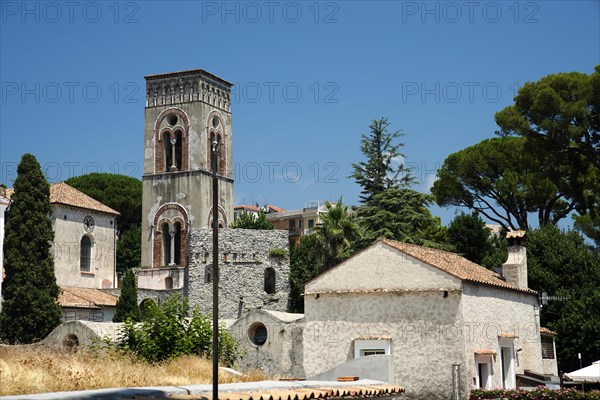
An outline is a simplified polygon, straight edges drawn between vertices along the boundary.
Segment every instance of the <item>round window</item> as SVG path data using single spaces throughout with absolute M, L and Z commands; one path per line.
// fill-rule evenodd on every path
M 167 117 L 167 123 L 172 126 L 176 125 L 178 121 L 178 119 L 177 115 L 172 114 Z
M 249 327 L 248 334 L 250 340 L 254 345 L 261 346 L 265 344 L 267 340 L 267 330 L 264 324 L 259 322 L 256 322 Z
M 217 128 L 219 126 L 220 122 L 218 117 L 214 116 L 212 120 L 212 122 L 213 128 Z

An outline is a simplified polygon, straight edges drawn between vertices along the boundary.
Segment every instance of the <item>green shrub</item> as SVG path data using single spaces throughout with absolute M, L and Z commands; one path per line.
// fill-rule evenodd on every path
M 536 400 L 540 399 L 549 400 L 600 400 L 600 392 L 598 391 L 586 392 L 586 393 L 572 389 L 564 389 L 556 390 L 539 387 L 531 391 L 523 390 L 485 390 L 477 389 L 471 391 L 470 400 L 497 399 L 524 400 Z
M 159 362 L 187 354 L 205 357 L 210 357 L 212 353 L 212 324 L 209 316 L 203 314 L 196 308 L 190 311 L 188 299 L 177 294 L 168 298 L 158 306 L 150 306 L 147 311 L 147 316 L 145 320 L 139 323 L 129 319 L 124 324 L 120 334 L 121 342 L 118 346 L 123 350 L 132 352 L 151 363 Z M 232 367 L 239 354 L 239 344 L 224 326 L 219 326 L 219 358 L 221 363 Z
M 274 248 L 269 251 L 269 256 L 279 258 L 287 258 L 289 254 L 287 250 L 283 248 Z

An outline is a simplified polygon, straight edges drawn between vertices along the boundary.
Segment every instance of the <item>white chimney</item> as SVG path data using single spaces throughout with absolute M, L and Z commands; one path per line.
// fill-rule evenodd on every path
M 506 281 L 514 285 L 519 288 L 524 289 L 528 288 L 527 267 L 527 259 L 525 243 L 526 237 L 526 232 L 522 230 L 509 231 L 506 236 L 508 243 L 508 257 L 506 262 L 502 266 L 502 274 Z

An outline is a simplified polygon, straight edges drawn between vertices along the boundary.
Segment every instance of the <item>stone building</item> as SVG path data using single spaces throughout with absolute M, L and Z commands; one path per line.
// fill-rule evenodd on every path
M 99 289 L 116 287 L 116 219 L 120 214 L 116 211 L 65 183 L 61 182 L 50 184 L 50 202 L 52 210 L 51 222 L 54 233 L 54 239 L 51 251 L 54 258 L 55 272 L 58 285 L 62 287 L 74 287 Z M 11 188 L 5 191 L 9 199 L 13 192 Z
M 232 137 L 232 123 L 230 109 L 230 89 L 232 84 L 204 70 L 198 69 L 186 71 L 146 76 L 146 106 L 145 110 L 142 226 L 142 268 L 138 275 L 138 287 L 153 289 L 166 289 L 181 288 L 184 283 L 188 236 L 192 229 L 206 228 L 212 226 L 211 169 L 211 142 L 216 141 L 218 146 L 219 212 L 218 226 L 226 227 L 233 218 Z
M 9 200 L 6 193 L 6 189 L 4 187 L 0 187 L 0 304 L 1 302 L 1 295 L 2 283 L 4 276 L 4 267 L 3 244 L 4 237 L 5 215 L 6 211 L 9 205 Z
M 51 218 L 54 235 L 51 252 L 54 258 L 55 274 L 57 283 L 63 291 L 59 299 L 63 312 L 63 320 L 79 319 L 97 321 L 106 321 L 112 319 L 117 297 L 103 293 L 100 289 L 115 288 L 117 283 L 116 268 L 116 219 L 120 214 L 116 211 L 63 182 L 50 184 L 50 201 L 52 212 Z M 14 190 L 6 189 L 6 197 L 10 198 Z
M 226 229 L 219 229 L 219 270 L 220 274 L 219 297 L 219 317 L 229 319 L 238 318 L 248 311 L 254 309 L 266 309 L 278 311 L 286 311 L 288 306 L 289 285 L 288 232 L 281 230 Z M 189 241 L 189 263 L 187 284 L 184 289 L 192 305 L 197 305 L 205 312 L 212 312 L 212 229 L 207 229 L 191 230 Z
M 471 388 L 514 388 L 556 383 L 557 368 L 553 332 L 539 326 L 539 306 L 537 293 L 527 287 L 527 266 L 523 232 L 509 233 L 509 257 L 500 275 L 452 253 L 389 240 L 381 240 L 305 284 L 305 314 L 267 314 L 256 311 L 245 316 L 232 326 L 233 332 L 251 356 L 243 362 L 282 376 L 305 377 L 309 379 L 330 379 L 343 375 L 356 375 L 362 378 L 377 379 L 405 386 L 407 399 L 448 399 L 460 376 L 462 398 L 467 398 Z
M 403 382 L 408 398 L 447 399 L 451 393 L 453 368 L 460 378 L 463 394 L 467 395 L 472 387 L 495 388 L 515 388 L 518 380 L 527 381 L 529 371 L 548 378 L 557 375 L 556 359 L 544 360 L 541 344 L 537 293 L 527 287 L 527 267 L 523 233 L 509 235 L 509 258 L 503 267 L 502 276 L 473 263 L 453 253 L 387 240 L 382 240 L 314 279 L 305 286 L 305 332 L 319 328 L 331 334 L 330 339 L 315 340 L 307 335 L 303 335 L 304 368 L 307 376 L 319 374 L 343 364 L 352 359 L 377 354 L 391 356 L 394 382 Z

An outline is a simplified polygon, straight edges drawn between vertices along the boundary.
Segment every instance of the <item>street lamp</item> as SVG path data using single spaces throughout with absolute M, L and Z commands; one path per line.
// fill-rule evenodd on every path
M 213 365 L 213 371 L 212 375 L 213 383 L 213 393 L 212 400 L 218 400 L 218 311 L 218 288 L 219 280 L 218 257 L 218 190 L 217 167 L 218 143 L 215 137 L 212 142 L 211 160 L 212 168 L 212 207 L 213 215 L 212 219 L 213 239 L 213 316 L 213 321 L 212 325 L 213 331 L 212 361 Z

